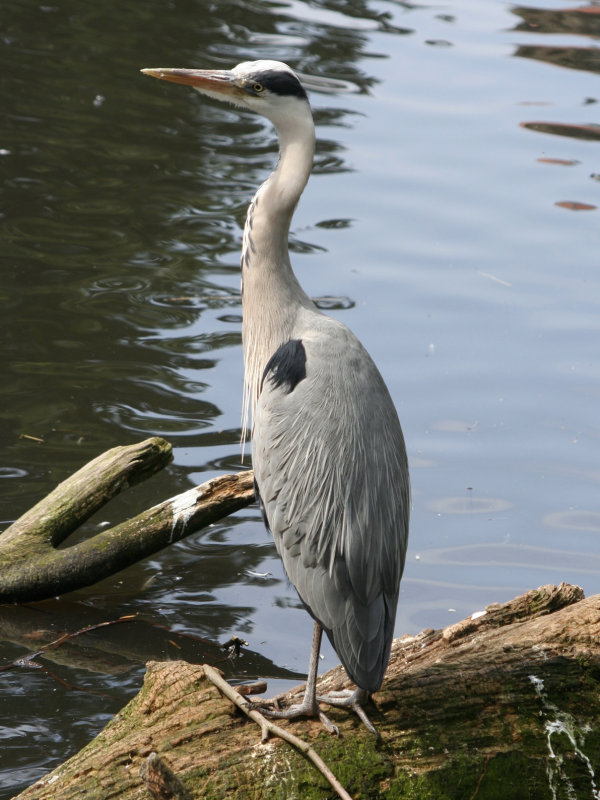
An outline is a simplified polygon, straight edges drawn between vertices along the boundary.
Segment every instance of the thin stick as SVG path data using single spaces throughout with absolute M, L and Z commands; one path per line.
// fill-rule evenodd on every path
M 343 800 L 352 800 L 351 797 L 325 763 L 310 745 L 266 718 L 258 711 L 249 707 L 248 703 L 221 676 L 215 669 L 204 663 L 203 669 L 206 676 L 221 692 L 245 714 L 258 724 L 261 728 L 262 742 L 266 741 L 270 734 L 283 739 L 294 746 L 307 757 L 327 780 L 339 797 Z

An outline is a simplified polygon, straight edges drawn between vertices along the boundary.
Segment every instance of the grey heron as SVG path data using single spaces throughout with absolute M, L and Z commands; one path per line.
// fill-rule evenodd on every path
M 346 326 L 321 312 L 301 287 L 291 267 L 287 243 L 292 216 L 311 172 L 315 146 L 315 124 L 305 90 L 292 68 L 278 61 L 243 62 L 231 70 L 145 69 L 147 75 L 191 86 L 211 98 L 227 101 L 270 119 L 279 137 L 279 159 L 275 169 L 257 191 L 248 208 L 241 249 L 244 371 L 244 428 L 252 420 L 252 455 L 256 492 L 265 519 L 289 579 L 315 623 L 304 701 L 283 710 L 264 710 L 269 716 L 292 718 L 302 715 L 319 715 L 329 729 L 334 728 L 319 708 L 319 702 L 353 708 L 370 730 L 376 732 L 362 708 L 367 698 L 381 686 L 389 658 L 408 535 L 410 496 L 408 465 L 402 430 L 386 384 L 365 348 Z M 357 688 L 352 692 L 322 696 L 316 694 L 317 668 L 323 629 L 328 636 L 347 673 Z

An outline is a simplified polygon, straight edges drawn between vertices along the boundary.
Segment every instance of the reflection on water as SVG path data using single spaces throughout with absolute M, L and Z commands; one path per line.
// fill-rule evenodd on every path
M 538 41 L 534 44 L 519 44 L 514 52 L 516 57 L 535 60 L 559 67 L 591 73 L 600 73 L 600 58 L 597 46 L 584 46 L 580 38 L 576 44 L 556 44 L 556 35 L 559 34 L 596 39 L 600 33 L 600 19 L 597 6 L 590 5 L 566 9 L 522 7 L 512 7 L 512 13 L 522 18 L 522 22 L 515 26 L 514 31 L 531 33 Z M 594 122 L 549 121 L 522 121 L 522 127 L 532 131 L 559 136 L 570 137 L 586 141 L 600 141 L 600 125 Z M 555 200 L 555 206 L 574 211 L 595 211 L 598 207 L 596 203 L 582 202 L 580 198 Z M 588 96 L 580 99 L 579 104 L 590 106 L 594 116 L 593 107 L 599 101 L 597 96 Z M 577 163 L 573 160 L 545 159 L 543 163 Z M 554 36 L 543 43 L 539 42 L 540 37 L 545 38 L 549 33 Z
M 572 69 L 577 69 L 589 72 L 600 72 L 600 61 L 597 48 L 537 46 L 521 46 L 516 50 L 516 55 L 523 58 L 529 58 L 547 62 L 556 66 Z
M 544 517 L 544 523 L 552 527 L 570 531 L 584 531 L 596 533 L 600 533 L 600 511 L 569 510 L 549 514 Z
M 507 510 L 512 506 L 508 501 L 498 498 L 483 498 L 468 496 L 464 497 L 444 497 L 438 498 L 431 502 L 430 506 L 432 510 L 438 513 L 449 514 L 491 514 Z
M 174 461 L 163 473 L 119 496 L 82 528 L 77 537 L 136 513 L 217 473 L 239 469 L 241 386 L 239 252 L 245 207 L 275 160 L 275 135 L 266 121 L 200 100 L 188 90 L 151 84 L 138 74 L 145 64 L 227 67 L 248 57 L 282 58 L 308 76 L 318 135 L 315 169 L 293 223 L 290 247 L 299 278 L 320 307 L 349 324 L 369 347 L 388 382 L 402 418 L 412 470 L 415 510 L 396 633 L 436 627 L 540 584 L 568 580 L 597 592 L 599 336 L 598 209 L 599 169 L 597 6 L 531 8 L 506 4 L 362 2 L 218 3 L 186 0 L 166 8 L 163 2 L 39 5 L 28 0 L 3 2 L 3 45 L 10 67 L 0 88 L 3 113 L 0 133 L 3 379 L 0 386 L 0 518 L 8 524 L 84 463 L 107 448 L 163 433 L 174 445 Z M 44 605 L 0 609 L 0 668 L 38 647 L 37 633 L 78 630 L 88 622 L 137 613 L 136 623 L 76 640 L 43 661 L 45 672 L 24 667 L 0 672 L 0 796 L 3 800 L 82 746 L 139 687 L 146 658 L 206 658 L 200 639 L 216 645 L 237 633 L 250 642 L 247 655 L 232 671 L 261 673 L 275 692 L 306 669 L 311 623 L 288 584 L 257 509 L 248 509 L 99 585 Z M 322 669 L 335 665 L 335 655 L 325 646 Z
M 522 18 L 522 22 L 515 26 L 513 30 L 528 32 L 535 34 L 573 34 L 593 38 L 600 36 L 600 18 L 597 5 L 592 4 L 571 8 L 562 8 L 558 9 L 515 6 L 510 9 L 512 13 Z M 598 66 L 597 61 L 595 67 L 597 71 Z
M 514 545 L 506 542 L 501 544 L 477 545 L 429 551 L 422 559 L 431 564 L 461 564 L 472 568 L 488 566 L 494 564 L 507 570 L 522 569 L 529 569 L 532 562 L 538 564 L 544 564 L 547 569 L 553 572 L 558 572 L 567 566 L 576 570 L 582 575 L 586 573 L 593 574 L 597 573 L 600 568 L 600 555 L 596 554 L 585 564 L 581 553 Z
M 177 632 L 143 617 L 132 614 L 107 620 L 104 613 L 90 607 L 57 600 L 13 608 L 0 607 L 0 635 L 3 641 L 23 649 L 11 668 L 13 672 L 30 667 L 41 670 L 48 676 L 48 683 L 57 682 L 69 689 L 78 688 L 69 682 L 62 667 L 68 667 L 70 675 L 88 672 L 113 676 L 143 667 L 148 660 L 169 660 L 182 659 L 197 663 L 209 663 L 217 666 L 234 680 L 245 676 L 277 671 L 276 667 L 258 654 L 246 649 L 236 655 L 226 643 L 222 645 L 196 635 Z M 288 672 L 288 677 L 299 679 L 300 675 Z M 208 603 L 211 598 L 207 595 L 203 600 Z M 2 665 L 2 670 L 7 672 L 7 665 Z
M 594 124 L 580 125 L 550 122 L 522 122 L 522 127 L 538 132 L 581 139 L 587 141 L 600 141 L 600 125 Z
M 513 29 L 534 34 L 569 34 L 577 36 L 597 38 L 600 34 L 600 17 L 596 4 L 568 9 L 550 9 L 523 7 L 514 7 L 511 12 L 521 17 L 523 21 Z M 600 59 L 596 45 L 591 47 L 578 45 L 565 46 L 552 44 L 519 45 L 515 53 L 519 57 L 535 59 L 561 67 L 595 73 L 600 73 Z

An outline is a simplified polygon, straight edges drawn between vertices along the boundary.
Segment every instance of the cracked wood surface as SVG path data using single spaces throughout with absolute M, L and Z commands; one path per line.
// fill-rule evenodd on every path
M 563 584 L 538 588 L 505 604 L 488 606 L 485 613 L 441 630 L 430 630 L 395 640 L 386 679 L 369 712 L 383 739 L 378 745 L 352 715 L 331 708 L 330 715 L 343 733 L 341 740 L 327 735 L 315 720 L 291 722 L 294 733 L 311 743 L 353 797 L 358 798 L 490 798 L 592 798 L 600 786 L 600 595 L 585 599 L 580 588 Z M 194 798 L 331 798 L 326 782 L 301 755 L 279 740 L 260 743 L 260 733 L 205 679 L 203 667 L 182 662 L 149 663 L 142 690 L 87 747 L 18 796 L 18 800 L 139 798 L 145 796 L 139 770 L 151 752 L 157 752 Z M 321 678 L 320 692 L 350 685 L 340 666 Z

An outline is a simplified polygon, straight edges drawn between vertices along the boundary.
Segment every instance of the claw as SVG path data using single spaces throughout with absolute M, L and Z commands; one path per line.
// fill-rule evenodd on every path
M 319 711 L 319 718 L 321 722 L 328 732 L 336 736 L 337 738 L 341 738 L 341 734 L 339 728 L 321 711 Z
M 367 692 L 361 688 L 357 688 L 354 692 L 348 690 L 341 692 L 333 692 L 327 695 L 317 697 L 318 701 L 334 707 L 345 708 L 351 708 L 357 715 L 366 728 L 379 740 L 380 735 L 375 727 L 369 719 L 364 709 L 362 704 L 368 700 L 369 696 Z
M 379 734 L 367 716 L 362 706 L 370 697 L 366 690 L 358 688 L 353 692 L 349 690 L 331 693 L 323 696 L 316 696 L 317 669 L 322 632 L 319 622 L 315 622 L 309 669 L 303 700 L 298 704 L 293 704 L 288 709 L 275 708 L 263 705 L 255 701 L 252 705 L 266 717 L 276 719 L 294 719 L 302 716 L 313 717 L 318 717 L 328 732 L 340 737 L 340 731 L 319 708 L 318 702 L 323 702 L 334 707 L 351 708 L 369 731 L 379 739 Z M 278 705 L 279 697 L 270 702 Z
M 339 728 L 322 712 L 316 703 L 313 704 L 309 699 L 305 698 L 301 703 L 293 705 L 286 709 L 276 709 L 255 703 L 253 704 L 253 708 L 257 709 L 266 717 L 272 719 L 295 719 L 302 716 L 309 717 L 318 717 L 325 728 L 328 732 L 335 735 L 339 738 L 340 734 Z

